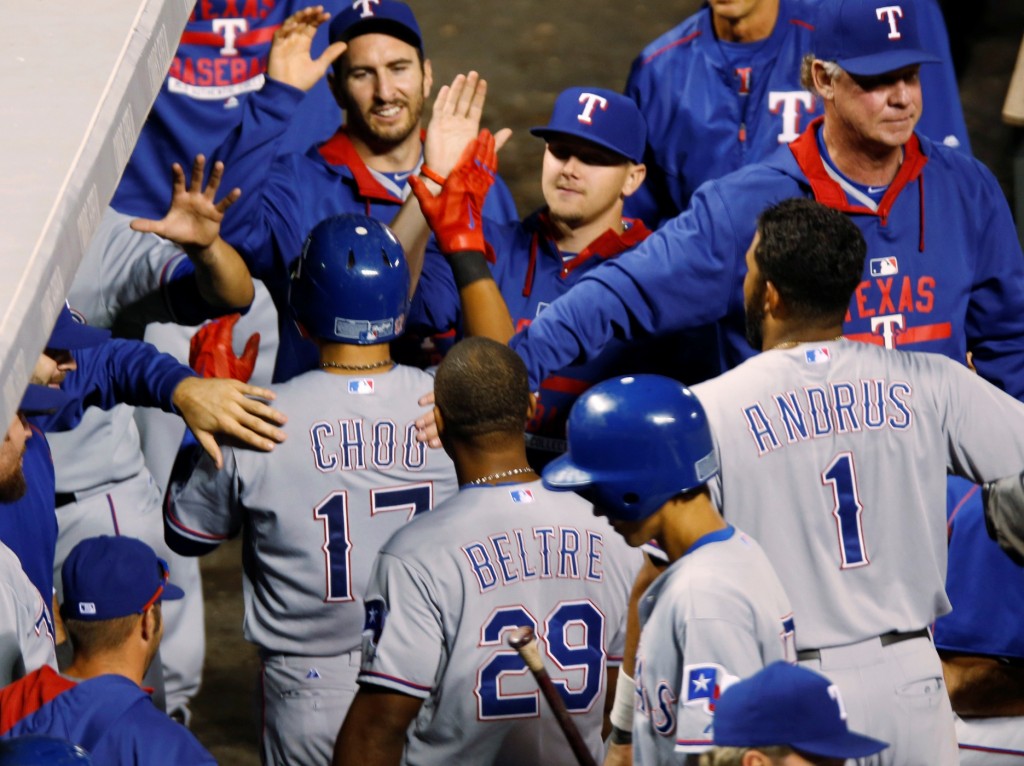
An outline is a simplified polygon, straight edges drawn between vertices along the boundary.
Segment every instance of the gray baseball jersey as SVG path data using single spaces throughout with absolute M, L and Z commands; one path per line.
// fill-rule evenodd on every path
M 42 597 L 22 569 L 20 559 L 5 545 L 0 542 L 0 688 L 46 664 L 57 670 L 53 631 L 46 605 Z
M 201 584 L 197 561 L 176 555 L 164 542 L 161 507 L 162 489 L 156 489 L 144 464 L 140 438 L 133 416 L 135 408 L 122 404 L 106 411 L 93 407 L 86 410 L 80 423 L 71 431 L 46 434 L 54 459 L 57 492 L 77 495 L 77 500 L 57 509 L 60 532 L 55 563 L 55 581 L 59 590 L 59 572 L 65 556 L 81 539 L 101 534 L 128 534 L 144 540 L 169 562 L 175 581 L 184 588 L 186 598 L 164 604 L 166 627 L 160 653 L 168 711 L 186 707 L 199 688 L 204 654 L 204 628 Z M 160 289 L 165 279 L 187 257 L 177 245 L 154 235 L 132 231 L 129 224 L 133 218 L 107 208 L 85 253 L 68 294 L 69 304 L 93 326 L 109 327 L 123 308 Z
M 759 541 L 777 570 L 799 619 L 798 649 L 846 644 L 889 632 L 918 630 L 951 609 L 944 590 L 947 549 L 945 499 L 947 471 L 980 482 L 1020 472 L 1024 465 L 1024 406 L 959 364 L 938 355 L 890 351 L 867 344 L 836 341 L 762 353 L 718 378 L 693 387 L 708 414 L 723 469 L 714 486 L 716 499 L 727 518 Z
M 386 373 L 363 377 L 337 375 L 316 369 L 275 387 L 275 406 L 288 415 L 287 440 L 269 453 L 224 448 L 224 466 L 219 472 L 205 454 L 185 485 L 173 488 L 166 520 L 175 534 L 197 543 L 216 543 L 245 531 L 245 637 L 269 653 L 330 657 L 359 648 L 363 621 L 363 594 L 374 556 L 389 536 L 417 514 L 428 510 L 456 491 L 455 468 L 442 450 L 430 450 L 415 439 L 415 419 L 425 412 L 416 400 L 433 387 L 432 376 L 415 368 L 399 366 Z
M 682 558 L 672 564 L 646 591 L 638 607 L 642 629 L 636 665 L 637 705 L 634 721 L 634 758 L 638 764 L 681 764 L 681 753 L 700 752 L 712 746 L 712 722 L 715 699 L 733 682 L 751 675 L 773 660 L 796 661 L 794 619 L 787 596 L 773 568 L 759 545 L 745 534 L 731 527 L 702 537 Z
M 550 675 L 596 759 L 603 759 L 601 730 L 606 690 L 606 665 L 621 662 L 629 589 L 643 559 L 601 518 L 594 518 L 590 504 L 575 495 L 549 492 L 539 482 L 466 487 L 437 511 L 404 527 L 385 545 L 376 561 L 367 594 L 367 616 L 360 681 L 425 699 L 407 737 L 403 764 L 566 764 L 575 759 L 521 657 L 505 643 L 509 631 L 526 624 L 534 628 Z

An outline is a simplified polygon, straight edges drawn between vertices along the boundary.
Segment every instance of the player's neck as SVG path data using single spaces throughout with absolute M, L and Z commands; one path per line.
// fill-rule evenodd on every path
M 512 440 L 505 443 L 492 443 L 482 446 L 478 443 L 472 443 L 455 441 L 451 446 L 451 454 L 455 467 L 459 485 L 488 484 L 535 481 L 540 477 L 531 470 L 522 470 L 529 467 L 524 444 Z
M 762 352 L 778 348 L 789 348 L 804 343 L 808 343 L 832 341 L 842 336 L 843 329 L 841 324 L 830 325 L 821 327 L 791 326 L 784 323 L 779 323 L 772 327 L 763 326 L 763 334 Z
M 601 236 L 610 229 L 619 234 L 623 233 L 624 229 L 622 218 L 622 206 L 617 207 L 593 221 L 574 225 L 555 218 L 549 218 L 554 229 L 554 242 L 561 253 L 578 253 L 582 252 Z
M 320 348 L 320 368 L 327 372 L 342 375 L 365 375 L 370 372 L 377 373 L 389 371 L 395 365 L 391 359 L 390 345 L 386 343 L 362 346 L 336 343 L 323 343 Z
M 117 652 L 107 652 L 92 656 L 84 656 L 76 652 L 72 664 L 63 671 L 64 675 L 77 679 L 86 680 L 103 675 L 121 675 L 141 686 L 143 678 L 145 674 L 144 659 L 141 655 L 128 651 L 121 652 L 120 648 Z
M 891 183 L 898 172 L 903 160 L 904 151 L 902 146 L 893 147 L 865 141 L 862 136 L 840 124 L 837 119 L 826 119 L 822 129 L 822 135 L 829 157 L 837 169 L 849 179 L 859 184 L 871 186 L 885 186 Z
M 657 541 L 671 561 L 676 561 L 688 552 L 699 539 L 710 533 L 721 530 L 728 526 L 707 495 L 702 493 L 688 499 L 673 499 L 661 511 L 666 517 Z
M 399 143 L 386 146 L 353 133 L 348 135 L 357 153 L 369 169 L 384 173 L 401 173 L 413 170 L 419 163 L 422 151 L 422 144 L 418 128 Z
M 760 3 L 747 15 L 737 19 L 732 19 L 713 13 L 712 22 L 715 33 L 719 40 L 732 43 L 745 43 L 754 42 L 765 39 L 770 36 L 773 30 L 778 16 L 779 4 L 778 0 L 765 0 Z

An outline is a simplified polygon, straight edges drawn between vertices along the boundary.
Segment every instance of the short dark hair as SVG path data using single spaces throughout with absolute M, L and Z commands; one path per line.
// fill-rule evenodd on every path
M 471 337 L 458 342 L 445 357 L 437 371 L 435 382 L 435 402 L 443 417 L 445 433 L 455 438 L 472 439 L 493 434 L 523 434 L 530 401 L 530 392 L 526 367 L 518 355 L 505 345 L 483 337 Z
M 847 215 L 810 199 L 798 198 L 785 200 L 766 209 L 758 220 L 759 243 L 754 252 L 754 258 L 762 278 L 773 283 L 793 315 L 816 324 L 832 322 L 845 316 L 851 297 L 863 274 L 866 244 L 860 231 Z
M 125 643 L 138 624 L 141 614 L 132 614 L 107 620 L 79 620 L 65 616 L 62 609 L 63 624 L 75 652 L 90 655 L 102 652 L 114 651 Z M 162 621 L 162 606 L 158 602 L 152 606 L 155 618 L 155 628 L 158 629 Z

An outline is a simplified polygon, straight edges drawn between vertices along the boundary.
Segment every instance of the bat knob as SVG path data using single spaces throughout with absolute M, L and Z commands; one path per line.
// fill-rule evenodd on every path
M 507 642 L 509 646 L 517 650 L 529 644 L 534 638 L 534 630 L 529 626 L 524 626 L 516 629 L 508 636 Z

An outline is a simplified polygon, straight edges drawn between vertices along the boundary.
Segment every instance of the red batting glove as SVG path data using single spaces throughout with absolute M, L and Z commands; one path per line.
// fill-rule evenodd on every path
M 414 176 L 409 179 L 415 196 L 442 252 L 448 254 L 465 251 L 487 252 L 482 224 L 481 211 L 487 193 L 493 184 L 497 162 L 494 136 L 485 128 L 466 148 L 445 181 L 439 194 L 435 197 L 420 179 Z
M 233 378 L 244 383 L 250 380 L 255 366 L 261 334 L 255 333 L 248 338 L 242 356 L 236 357 L 233 350 L 232 340 L 233 330 L 241 315 L 236 313 L 209 322 L 199 329 L 191 339 L 189 363 L 193 370 L 203 377 Z

